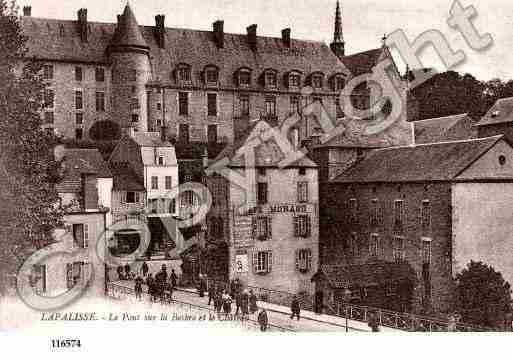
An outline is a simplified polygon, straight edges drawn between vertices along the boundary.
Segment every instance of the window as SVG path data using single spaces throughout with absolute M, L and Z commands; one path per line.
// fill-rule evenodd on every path
M 187 124 L 180 124 L 179 127 L 179 142 L 182 143 L 188 143 L 190 138 L 189 135 L 189 125 Z
M 349 253 L 353 256 L 355 257 L 359 255 L 359 251 L 358 236 L 356 232 L 352 232 L 350 235 L 349 244 Z
M 151 210 L 152 211 L 150 212 L 154 214 L 158 212 L 158 203 L 159 203 L 158 199 L 149 199 L 149 206 Z
M 137 79 L 137 70 L 135 69 L 129 69 L 128 72 L 128 81 L 135 82 Z M 135 86 L 134 86 L 131 88 L 135 89 Z M 132 92 L 134 92 L 133 90 Z
M 382 224 L 383 223 L 383 219 L 382 208 L 379 203 L 378 199 L 373 199 L 371 200 L 370 211 L 370 220 L 371 226 L 378 226 Z
M 277 82 L 277 76 L 276 72 L 272 71 L 267 71 L 265 74 L 265 86 L 269 88 L 276 88 Z
M 218 80 L 218 71 L 216 68 L 212 67 L 208 68 L 207 68 L 205 72 L 205 77 L 207 84 L 217 84 Z
M 272 265 L 273 261 L 272 252 L 270 251 L 259 251 L 253 253 L 253 268 L 255 273 L 265 274 L 266 273 L 270 273 L 272 270 Z
M 404 242 L 404 238 L 402 237 L 394 237 L 393 240 L 393 257 L 395 261 L 401 261 L 405 259 Z
M 75 113 L 76 120 L 76 124 L 79 125 L 83 124 L 83 114 L 82 112 L 79 112 Z
M 137 114 L 131 114 L 131 122 L 133 123 L 137 123 L 139 120 L 139 115 Z
M 130 99 L 130 111 L 136 111 L 140 109 L 140 103 L 138 98 L 134 97 Z
M 292 114 L 295 114 L 300 112 L 300 104 L 299 97 L 297 96 L 291 96 L 290 99 L 290 110 Z
M 268 184 L 264 182 L 260 182 L 258 183 L 257 184 L 257 202 L 260 206 L 261 205 L 267 204 L 268 200 Z
M 396 286 L 392 283 L 388 283 L 386 286 L 385 291 L 385 295 L 388 296 L 395 296 L 396 294 Z
M 296 259 L 295 263 L 296 271 L 299 271 L 305 273 L 309 271 L 311 269 L 312 265 L 312 251 L 309 249 L 300 249 L 296 251 Z
M 300 74 L 296 73 L 291 73 L 289 76 L 289 87 L 292 88 L 299 88 L 301 85 L 301 78 Z
M 138 203 L 140 202 L 140 197 L 139 192 L 128 191 L 127 193 L 126 191 L 126 198 L 125 202 L 129 204 Z
M 54 135 L 55 133 L 55 129 L 52 127 L 49 127 L 45 128 L 45 131 L 47 135 Z
M 45 64 L 47 65 L 43 65 L 43 79 L 45 80 L 49 80 L 53 79 L 54 75 L 54 66 L 49 64 Z
M 308 182 L 298 182 L 297 186 L 298 200 L 299 203 L 304 203 L 308 202 Z
M 193 206 L 194 202 L 194 192 L 190 190 L 183 192 L 181 196 L 182 202 L 181 200 L 182 206 L 188 207 Z
M 246 96 L 240 96 L 239 100 L 240 102 L 240 112 L 241 116 L 249 116 L 250 112 L 250 107 L 249 96 L 245 95 Z
M 370 235 L 369 246 L 369 255 L 373 257 L 377 257 L 379 253 L 379 238 L 378 234 L 372 234 Z
M 151 189 L 154 190 L 158 189 L 158 177 L 156 176 L 152 176 L 151 179 Z
M 422 242 L 421 252 L 422 260 L 423 264 L 430 264 L 431 262 L 431 254 L 432 250 L 431 241 L 430 239 L 423 239 Z
M 88 264 L 81 262 L 75 262 L 73 263 L 69 263 L 66 265 L 66 269 L 67 287 L 69 289 L 73 288 L 81 279 L 85 277 L 84 269 L 88 266 Z
M 75 139 L 80 140 L 83 138 L 83 129 L 81 128 L 76 128 L 75 131 Z
M 184 92 L 179 92 L 178 97 L 179 95 L 178 101 L 179 99 L 179 115 L 182 116 L 188 116 L 189 112 L 188 110 L 189 104 L 188 97 L 188 93 Z
M 159 111 L 163 110 L 162 109 L 162 104 L 161 103 L 157 103 L 156 105 L 156 109 Z
M 267 168 L 259 167 L 258 166 L 257 171 L 258 175 L 264 177 L 265 177 L 267 172 L 266 169 Z
M 337 118 L 344 117 L 345 117 L 342 106 L 340 102 L 340 98 L 337 96 L 335 99 L 336 114 Z
M 45 89 L 43 95 L 43 105 L 45 108 L 52 109 L 54 108 L 54 103 L 55 97 L 54 90 L 52 89 Z
M 394 225 L 396 230 L 401 230 L 403 226 L 403 218 L 404 202 L 401 200 L 396 200 L 394 203 Z
M 358 206 L 357 201 L 355 198 L 351 198 L 349 201 L 349 211 L 350 221 L 353 223 L 357 223 L 358 221 Z
M 299 168 L 298 172 L 299 176 L 305 176 L 306 174 L 306 168 L 302 167 L 303 168 Z
M 54 112 L 44 112 L 44 124 L 53 124 L 54 120 Z
M 75 81 L 80 82 L 83 80 L 83 74 L 82 67 L 78 66 L 76 67 L 75 68 Z
M 342 91 L 344 88 L 346 84 L 345 78 L 341 76 L 337 76 L 335 79 L 334 88 L 336 91 Z
M 265 99 L 265 103 L 266 115 L 269 116 L 273 117 L 276 116 L 276 97 L 274 96 L 267 96 Z
M 217 94 L 213 93 L 209 93 L 208 95 L 207 93 L 207 112 L 208 116 L 217 116 Z
M 177 69 L 178 80 L 182 82 L 190 82 L 191 80 L 191 68 L 186 65 L 182 65 Z
M 96 111 L 99 112 L 104 112 L 105 110 L 105 93 L 103 92 L 96 92 Z
M 266 240 L 271 239 L 272 235 L 272 218 L 264 216 L 258 216 L 253 218 L 253 238 L 260 240 Z
M 321 89 L 323 86 L 323 75 L 321 74 L 316 74 L 312 75 L 312 87 L 316 89 Z
M 172 188 L 172 177 L 170 176 L 165 176 L 165 189 L 167 190 L 171 190 Z
M 239 73 L 239 86 L 249 86 L 251 82 L 251 72 L 248 70 L 240 70 Z
M 298 238 L 307 238 L 311 236 L 311 221 L 310 216 L 306 215 L 300 215 L 295 217 L 294 218 L 294 236 Z
M 75 90 L 75 108 L 78 110 L 82 110 L 83 108 L 83 92 L 80 90 Z
M 77 248 L 88 248 L 89 244 L 89 229 L 87 224 L 74 224 L 72 225 L 73 235 L 73 246 Z
M 105 80 L 105 72 L 104 68 L 100 67 L 97 67 L 95 70 L 95 78 L 96 82 L 104 82 Z M 135 81 L 135 80 L 136 79 L 132 80 Z
M 207 130 L 207 138 L 209 143 L 217 143 L 217 131 L 218 133 L 217 125 L 213 124 L 214 125 L 208 125 Z
M 158 164 L 158 166 L 164 166 L 165 164 L 164 160 L 164 156 L 158 156 L 157 162 Z
M 36 287 L 36 293 L 45 293 L 46 291 L 47 272 L 47 268 L 46 265 L 34 265 L 32 269 L 32 277 L 31 286 Z
M 431 226 L 431 205 L 429 200 L 426 200 L 422 202 L 421 215 L 421 226 L 423 231 L 429 231 L 429 230 Z

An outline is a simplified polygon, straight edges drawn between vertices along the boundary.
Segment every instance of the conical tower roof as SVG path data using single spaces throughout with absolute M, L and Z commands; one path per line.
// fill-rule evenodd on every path
M 126 47 L 132 47 L 145 49 L 149 49 L 148 45 L 141 33 L 139 26 L 135 17 L 128 3 L 127 4 L 122 15 L 118 15 L 118 22 L 117 27 L 111 42 L 110 46 L 115 48 Z

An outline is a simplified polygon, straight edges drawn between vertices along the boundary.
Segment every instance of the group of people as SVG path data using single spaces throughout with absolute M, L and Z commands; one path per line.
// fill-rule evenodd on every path
M 149 268 L 146 262 L 143 262 L 141 269 L 141 273 L 135 279 L 135 294 L 137 299 L 142 300 L 143 284 L 146 284 L 148 288 L 148 292 L 151 302 L 156 302 L 160 300 L 162 302 L 171 302 L 173 289 L 176 288 L 178 278 L 173 268 L 169 276 L 168 276 L 166 264 L 163 264 L 160 271 L 153 277 L 152 273 L 149 273 Z

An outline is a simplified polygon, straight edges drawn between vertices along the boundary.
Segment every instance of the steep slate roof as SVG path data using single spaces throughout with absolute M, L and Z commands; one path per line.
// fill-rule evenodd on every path
M 342 57 L 341 60 L 344 64 L 354 76 L 358 76 L 366 73 L 370 73 L 372 69 L 377 63 L 383 52 L 383 48 L 376 48 L 378 49 L 373 49 L 359 53 Z
M 214 162 L 221 161 L 226 158 L 229 160 L 228 165 L 232 167 L 245 167 L 244 145 L 251 143 L 254 140 L 260 141 L 259 138 L 261 131 L 268 131 L 273 127 L 264 120 L 252 122 L 243 135 L 236 139 L 233 144 L 228 144 L 224 150 L 219 154 Z M 282 151 L 273 137 L 271 139 L 254 147 L 255 163 L 251 163 L 250 166 L 275 168 L 285 157 Z M 287 167 L 310 167 L 315 168 L 318 166 L 304 154 L 298 159 Z
M 493 105 L 477 125 L 480 126 L 496 124 L 513 122 L 513 97 L 499 99 L 494 105 Z
M 413 122 L 415 134 L 415 139 L 416 143 L 425 143 L 423 144 L 446 141 L 469 139 L 475 137 L 471 129 L 471 120 L 467 114 L 460 114 L 444 117 L 431 119 L 427 119 Z M 461 129 L 456 129 L 457 125 L 462 125 Z M 463 123 L 467 120 L 467 124 Z
M 109 163 L 110 169 L 113 175 L 113 191 L 137 191 L 141 192 L 145 191 L 145 188 L 139 177 L 131 167 L 129 163 Z
M 139 29 L 139 26 L 135 17 L 129 5 L 127 5 L 123 13 L 119 18 L 119 22 L 111 42 L 112 45 L 121 46 L 131 46 L 147 48 L 148 46 Z
M 410 264 L 406 262 L 393 263 L 377 260 L 357 265 L 322 265 L 317 273 L 313 276 L 312 281 L 317 281 L 321 276 L 326 279 L 331 287 L 340 289 L 356 285 L 365 287 L 393 282 L 397 282 L 410 281 L 414 283 L 416 280 L 416 275 Z
M 192 66 L 194 74 L 199 74 L 208 64 L 218 65 L 219 71 L 220 86 L 235 86 L 234 73 L 243 66 L 252 69 L 252 84 L 256 83 L 263 71 L 270 68 L 277 70 L 281 79 L 289 71 L 298 70 L 305 76 L 317 71 L 323 72 L 328 77 L 336 73 L 343 73 L 350 75 L 348 71 L 325 43 L 313 41 L 291 39 L 291 48 L 286 47 L 281 38 L 258 36 L 256 52 L 252 50 L 247 40 L 247 35 L 224 33 L 224 48 L 217 48 L 211 31 L 206 31 L 172 28 L 165 28 L 165 49 L 160 49 L 155 39 L 153 26 L 139 26 L 142 38 L 149 48 L 154 82 L 167 83 L 171 81 L 173 72 L 178 64 L 185 63 Z M 21 17 L 21 23 L 24 33 L 28 38 L 27 46 L 28 50 L 27 57 L 43 60 L 88 62 L 108 64 L 106 48 L 115 42 L 136 42 L 138 46 L 144 46 L 136 31 L 129 31 L 126 37 L 114 36 L 117 25 L 113 23 L 87 22 L 90 29 L 87 44 L 81 41 L 77 28 L 77 22 L 72 20 L 60 20 L 29 17 Z M 192 85 L 202 85 L 200 76 L 192 76 Z M 283 81 L 279 81 L 279 87 L 283 86 Z
M 487 138 L 430 144 L 375 150 L 366 158 L 330 182 L 337 183 L 357 183 L 435 181 L 449 181 L 455 179 L 458 175 L 504 137 L 501 135 Z
M 112 174 L 106 163 L 97 149 L 66 149 L 65 152 L 63 164 L 64 170 L 63 180 L 57 185 L 57 191 L 63 193 L 74 193 L 81 190 L 81 174 L 93 174 L 100 178 L 111 178 Z

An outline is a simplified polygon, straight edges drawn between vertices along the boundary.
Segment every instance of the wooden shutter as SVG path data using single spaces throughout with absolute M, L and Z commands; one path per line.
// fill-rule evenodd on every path
M 257 218 L 258 217 L 254 216 L 252 218 L 252 233 L 253 239 L 256 239 L 257 233 Z
M 273 260 L 272 251 L 268 251 L 267 254 L 268 252 L 268 265 L 267 272 L 271 272 L 272 270 Z
M 294 231 L 294 235 L 295 237 L 299 237 L 300 236 L 299 229 L 299 216 L 294 216 L 293 219 Z
M 382 201 L 379 201 L 378 204 L 378 224 L 382 226 L 383 224 L 384 226 L 384 212 L 383 208 L 384 204 Z
M 73 287 L 73 266 L 71 263 L 67 263 L 66 266 L 66 276 L 67 288 L 70 289 Z
M 269 216 L 266 218 L 267 222 L 267 238 L 270 239 L 272 238 L 272 218 L 273 217 Z
M 88 248 L 89 246 L 89 229 L 88 224 L 84 224 L 83 227 L 83 248 Z
M 296 271 L 299 271 L 300 269 L 300 251 L 298 248 L 295 252 L 295 265 Z
M 304 237 L 308 237 L 307 238 L 311 236 L 311 220 L 310 216 L 305 216 L 306 222 L 306 236 Z
M 310 270 L 312 267 L 312 253 L 311 249 L 308 249 L 307 254 L 307 270 Z
M 252 253 L 253 263 L 253 271 L 256 273 L 258 273 L 258 252 L 256 251 Z

